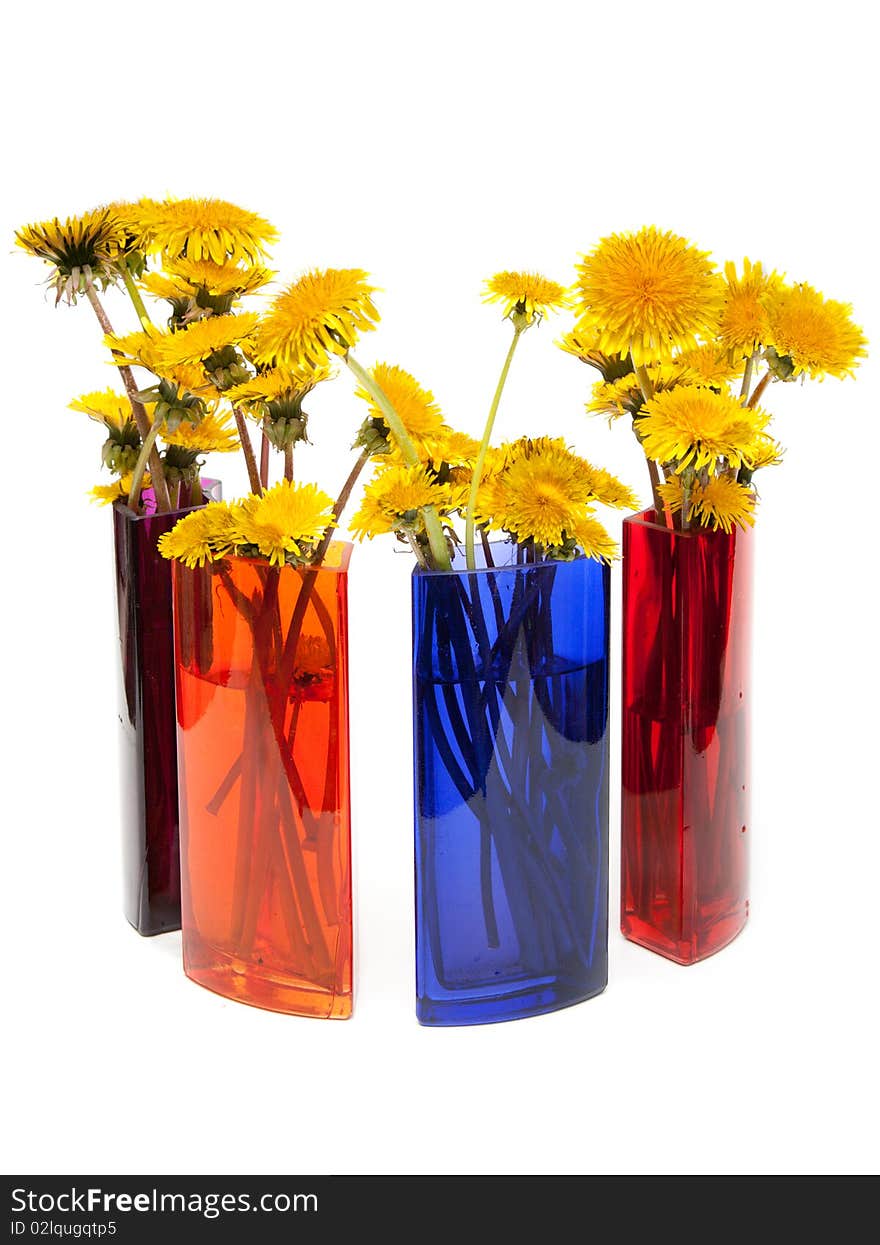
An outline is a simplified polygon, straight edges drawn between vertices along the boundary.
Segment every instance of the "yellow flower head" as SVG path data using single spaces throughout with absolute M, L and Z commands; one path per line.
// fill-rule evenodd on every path
M 176 559 L 193 568 L 222 558 L 235 551 L 237 528 L 233 507 L 225 502 L 212 502 L 207 505 L 182 517 L 171 530 L 160 536 L 157 545 L 159 553 L 167 559 Z
M 692 348 L 698 344 L 698 335 L 715 332 L 724 287 L 707 253 L 699 251 L 682 238 L 650 226 L 633 233 L 606 236 L 578 267 L 577 300 L 580 317 L 576 330 L 582 336 L 596 335 L 598 348 L 606 354 L 631 355 L 636 365 L 669 359 L 675 352 Z
M 754 447 L 757 434 L 763 432 L 770 417 L 759 408 L 748 409 L 731 396 L 708 388 L 684 385 L 655 395 L 645 406 L 636 426 L 648 457 L 666 463 L 675 463 L 678 471 L 688 466 L 713 470 L 721 457 L 737 467 L 747 460 Z
M 766 467 L 777 465 L 781 463 L 785 452 L 779 442 L 767 434 L 760 434 L 755 438 L 755 442 L 750 450 L 747 462 L 747 466 L 753 471 Z
M 723 531 L 729 535 L 734 525 L 742 527 L 753 526 L 756 496 L 750 488 L 727 475 L 712 476 L 704 486 L 694 481 L 689 503 L 689 517 L 691 528 L 697 519 L 701 526 Z M 683 506 L 683 491 L 681 479 L 677 476 L 657 488 L 667 513 L 675 514 L 681 511 Z
M 244 346 L 253 336 L 260 316 L 252 311 L 242 313 L 213 316 L 194 322 L 187 327 L 174 332 L 165 333 L 155 338 L 156 357 L 160 363 L 159 371 L 163 373 L 169 369 L 201 364 L 216 354 L 230 347 Z
M 103 391 L 96 391 L 84 394 L 69 403 L 69 409 L 84 413 L 91 419 L 104 424 L 107 428 L 120 433 L 133 419 L 132 407 L 127 396 L 109 388 Z
M 260 216 L 225 201 L 214 199 L 169 199 L 161 202 L 145 201 L 140 205 L 141 226 L 149 241 L 150 251 L 163 251 L 168 262 L 183 258 L 193 261 L 207 260 L 223 266 L 227 261 L 254 264 L 263 256 L 266 246 L 277 239 L 277 230 Z
M 311 546 L 318 542 L 328 526 L 334 522 L 333 500 L 314 484 L 297 484 L 284 479 L 260 496 L 252 495 L 235 508 L 237 544 L 253 546 L 274 565 L 282 565 L 290 559 L 301 562 L 307 561 Z
M 399 416 L 407 433 L 417 441 L 437 435 L 444 426 L 443 416 L 432 392 L 422 387 L 411 374 L 398 366 L 380 362 L 372 368 L 370 374 L 382 390 Z M 384 423 L 384 415 L 372 395 L 366 389 L 358 387 L 354 393 L 368 404 L 371 418 Z
M 768 320 L 768 336 L 765 344 L 772 346 L 778 355 L 791 360 L 794 376 L 805 374 L 815 379 L 830 375 L 841 379 L 852 374 L 860 359 L 866 356 L 866 339 L 861 330 L 851 319 L 852 309 L 850 305 L 825 298 L 806 283 L 792 286 L 781 286 L 771 291 L 765 300 Z
M 285 401 L 294 396 L 302 397 L 319 383 L 333 378 L 334 372 L 329 368 L 320 367 L 308 370 L 299 371 L 282 368 L 274 368 L 257 375 L 245 382 L 226 391 L 226 396 L 237 405 L 261 412 L 268 403 Z
M 368 283 L 367 274 L 359 269 L 328 269 L 309 272 L 278 295 L 261 321 L 255 357 L 261 362 L 299 369 L 328 365 L 331 355 L 342 355 L 356 343 L 359 333 L 374 329 L 380 317 L 370 297 L 376 289 Z
M 449 490 L 437 481 L 436 477 L 425 465 L 411 466 L 388 465 L 380 468 L 365 488 L 361 506 L 350 522 L 351 531 L 361 540 L 396 531 L 420 531 L 423 525 L 421 509 L 432 504 L 442 510 L 448 510 L 450 498 Z
M 504 470 L 492 482 L 488 499 L 495 505 L 494 515 L 479 517 L 490 519 L 490 526 L 512 533 L 520 543 L 531 539 L 542 546 L 558 546 L 564 543 L 566 533 L 571 533 L 576 520 L 583 516 L 584 508 L 590 497 L 590 490 L 581 468 L 581 460 L 565 448 L 548 438 L 541 438 L 540 444 L 522 445 Z
M 165 340 L 171 335 L 151 326 L 148 330 L 135 332 L 125 335 L 106 335 L 105 344 L 114 354 L 114 363 L 123 362 L 139 366 L 173 381 L 190 392 L 202 392 L 208 384 L 200 365 L 189 364 L 172 367 L 165 360 L 163 350 Z
M 184 257 L 166 262 L 165 268 L 169 278 L 179 281 L 182 287 L 195 292 L 203 291 L 212 298 L 232 295 L 239 297 L 252 293 L 266 285 L 275 274 L 265 266 L 253 265 L 242 267 L 231 263 L 219 264 L 209 259 L 194 259 Z
M 611 382 L 627 374 L 632 374 L 632 368 L 628 355 L 608 354 L 599 349 L 600 334 L 594 330 L 585 329 L 582 325 L 571 330 L 555 343 L 558 348 L 600 371 L 605 382 Z
M 57 218 L 25 226 L 16 233 L 17 244 L 35 257 L 43 259 L 52 269 L 47 284 L 56 291 L 56 305 L 63 298 L 72 303 L 96 282 L 106 285 L 115 279 L 120 246 L 117 220 L 107 208 L 101 208 L 61 221 Z
M 472 467 L 476 460 L 479 450 L 479 442 L 469 435 L 444 425 L 437 432 L 422 436 L 417 444 L 423 459 L 437 466 L 445 463 L 454 468 Z
M 97 485 L 92 488 L 89 495 L 91 500 L 103 505 L 109 504 L 119 501 L 126 501 L 130 493 L 132 477 L 131 473 L 127 473 L 116 479 L 112 484 L 104 485 Z M 141 482 L 141 491 L 151 487 L 151 479 L 149 473 L 145 473 Z
M 752 489 L 725 475 L 710 478 L 705 485 L 696 485 L 692 499 L 692 512 L 702 525 L 730 534 L 734 525 L 744 528 L 754 526 L 756 497 Z
M 201 454 L 214 452 L 223 453 L 233 452 L 240 448 L 238 434 L 230 415 L 207 412 L 196 425 L 183 420 L 174 431 L 163 430 L 162 436 L 166 444 Z
M 503 305 L 505 318 L 522 317 L 523 324 L 528 326 L 548 312 L 563 309 L 569 305 L 569 297 L 565 287 L 537 273 L 503 271 L 486 280 L 484 292 L 484 302 L 497 302 Z
M 742 374 L 742 363 L 740 359 L 731 362 L 729 354 L 725 351 L 720 351 L 716 343 L 706 343 L 683 353 L 675 358 L 674 362 L 682 371 L 681 383 L 687 383 L 723 389 Z
M 743 261 L 742 277 L 738 275 L 735 264 L 729 261 L 725 265 L 725 291 L 718 331 L 718 339 L 734 360 L 739 360 L 754 353 L 767 338 L 769 323 L 763 299 L 769 292 L 781 286 L 781 278 L 774 272 L 764 274 L 761 263 L 752 264 L 747 257 Z
M 614 509 L 636 510 L 640 508 L 639 498 L 629 487 L 606 469 L 594 466 L 584 459 L 580 459 L 580 468 L 589 489 L 590 500 Z
M 576 518 L 568 533 L 587 558 L 601 561 L 610 562 L 619 555 L 617 543 L 612 539 L 602 524 L 589 514 L 582 514 Z

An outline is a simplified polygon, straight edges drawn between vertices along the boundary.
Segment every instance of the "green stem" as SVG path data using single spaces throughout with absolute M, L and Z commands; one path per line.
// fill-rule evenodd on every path
M 740 393 L 740 398 L 742 402 L 748 399 L 752 376 L 755 357 L 754 353 L 749 356 L 746 363 Z
M 122 264 L 121 271 L 124 283 L 138 316 L 142 329 L 147 330 L 153 326 L 146 307 L 132 275 L 126 264 Z
M 112 352 L 121 378 L 123 382 L 142 441 L 146 439 L 151 427 L 150 417 L 138 396 L 138 388 L 135 382 L 131 368 L 120 360 L 118 352 Z M 171 504 L 167 484 L 158 451 L 154 449 L 149 462 L 152 486 L 154 490 L 158 513 L 165 513 L 171 511 Z M 114 335 L 114 330 L 93 285 L 88 285 L 86 292 L 87 298 L 105 335 Z
M 200 506 L 204 499 L 203 492 L 201 487 L 200 472 L 197 467 L 196 473 L 191 482 L 189 504 L 192 507 Z
M 420 461 L 418 454 L 398 414 L 381 388 L 374 379 L 354 358 L 348 349 L 343 357 L 347 365 L 363 387 L 376 401 L 407 466 L 418 466 Z M 423 508 L 424 523 L 435 567 L 439 570 L 452 570 L 449 550 L 435 506 L 431 505 Z
M 284 448 L 284 476 L 285 480 L 292 482 L 294 478 L 293 451 L 293 446 L 291 445 Z
M 131 484 L 128 499 L 128 507 L 136 512 L 139 505 L 139 497 L 141 485 L 147 464 L 162 426 L 160 420 L 154 420 L 142 444 L 139 456 L 132 474 Z
M 466 562 L 468 569 L 475 570 L 475 512 L 479 488 L 495 420 L 503 391 L 518 342 L 525 326 L 515 326 L 512 339 L 499 379 L 488 415 L 473 472 L 467 507 L 465 539 Z

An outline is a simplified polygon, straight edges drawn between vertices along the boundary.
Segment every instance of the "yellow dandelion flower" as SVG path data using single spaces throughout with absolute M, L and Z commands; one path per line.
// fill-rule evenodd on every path
M 766 434 L 758 434 L 748 456 L 747 465 L 752 471 L 767 467 L 781 464 L 785 451 L 778 441 Z
M 580 318 L 575 331 L 584 336 L 596 335 L 598 348 L 605 353 L 625 355 L 630 352 L 636 365 L 669 359 L 674 353 L 696 347 L 699 334 L 714 334 L 721 305 L 723 285 L 707 253 L 699 251 L 682 238 L 651 226 L 634 233 L 609 235 L 579 264 L 576 294 Z
M 240 297 L 250 294 L 266 285 L 275 275 L 273 271 L 263 266 L 257 265 L 242 267 L 232 264 L 218 264 L 208 259 L 197 260 L 184 257 L 166 263 L 166 271 L 169 278 L 180 281 L 184 287 L 194 291 L 203 291 L 211 297 L 235 296 Z
M 681 476 L 675 475 L 657 487 L 657 492 L 663 503 L 665 511 L 671 514 L 677 513 L 682 509 L 683 501 L 683 492 Z
M 634 373 L 614 381 L 599 381 L 593 386 L 591 398 L 586 405 L 588 413 L 605 415 L 611 420 L 627 414 L 634 417 L 639 413 L 644 403 L 643 392 Z
M 736 265 L 729 261 L 725 264 L 725 290 L 717 337 L 734 359 L 739 360 L 753 354 L 767 338 L 769 325 L 764 299 L 768 293 L 781 286 L 781 278 L 774 272 L 765 275 L 760 262 L 753 264 L 745 257 L 741 277 L 737 272 Z
M 626 485 L 606 469 L 594 466 L 584 459 L 579 459 L 579 467 L 588 487 L 591 500 L 615 509 L 639 510 L 640 504 L 637 495 Z
M 747 460 L 755 444 L 756 435 L 764 431 L 770 417 L 759 408 L 747 408 L 729 394 L 716 392 L 709 388 L 685 385 L 657 394 L 646 404 L 636 426 L 648 457 L 666 463 L 675 462 L 677 471 L 689 466 L 698 470 L 705 467 L 713 471 L 720 457 L 726 459 L 731 466 L 738 466 Z
M 682 369 L 681 383 L 689 383 L 722 389 L 742 375 L 742 361 L 737 359 L 732 362 L 727 351 L 720 351 L 716 343 L 706 343 L 677 356 L 672 363 Z
M 820 379 L 827 375 L 841 378 L 852 374 L 860 359 L 866 356 L 866 339 L 861 330 L 851 319 L 852 309 L 850 305 L 828 299 L 806 283 L 773 289 L 765 300 L 768 319 L 768 334 L 765 344 L 772 346 L 778 355 L 791 360 L 794 377 L 803 374 Z
M 373 330 L 380 317 L 370 297 L 376 289 L 368 283 L 367 274 L 359 269 L 330 269 L 310 271 L 278 295 L 261 321 L 255 357 L 261 362 L 300 369 L 328 365 L 331 355 L 342 355 L 356 343 L 359 333 Z
M 389 465 L 381 468 L 365 488 L 361 506 L 351 520 L 350 527 L 359 540 L 400 530 L 417 531 L 424 525 L 420 511 L 426 506 L 433 505 L 442 510 L 448 509 L 449 491 L 438 482 L 435 475 L 424 465 L 410 466 Z
M 432 392 L 422 387 L 411 374 L 398 366 L 380 362 L 371 369 L 370 374 L 382 390 L 397 413 L 408 435 L 417 441 L 437 435 L 444 426 L 443 416 Z M 367 389 L 359 387 L 355 391 L 356 396 L 368 403 L 371 418 L 384 422 L 383 412 Z
M 709 478 L 705 485 L 696 485 L 692 496 L 691 513 L 705 526 L 730 534 L 734 525 L 744 528 L 754 526 L 756 497 L 751 489 L 726 475 Z
M 171 334 L 151 326 L 148 330 L 135 332 L 125 335 L 106 335 L 104 342 L 114 355 L 114 366 L 121 362 L 142 367 L 158 376 L 162 376 L 190 392 L 220 396 L 214 388 L 208 384 L 202 366 L 195 364 L 170 365 L 164 355 L 164 343 Z
M 243 346 L 253 338 L 260 316 L 252 311 L 242 313 L 213 316 L 193 322 L 185 328 L 155 337 L 155 345 L 162 368 L 166 369 L 202 363 L 213 355 L 231 347 Z
M 437 432 L 421 436 L 418 447 L 424 459 L 438 465 L 445 463 L 454 468 L 474 466 L 479 450 L 479 441 L 467 434 L 444 425 Z
M 600 334 L 596 331 L 576 326 L 555 343 L 557 347 L 600 371 L 605 381 L 612 381 L 632 372 L 632 366 L 628 355 L 608 354 L 599 349 Z
M 119 501 L 126 501 L 130 493 L 132 476 L 130 472 L 118 478 L 111 484 L 94 486 L 89 493 L 90 499 L 102 505 L 110 504 Z M 142 491 L 151 487 L 151 479 L 149 473 L 145 473 L 141 483 Z
M 578 467 L 576 456 L 552 447 L 537 453 L 518 455 L 495 480 L 493 525 L 513 534 L 520 543 L 531 539 L 544 546 L 557 546 L 563 544 L 566 531 L 570 532 L 589 497 L 589 489 Z
M 549 312 L 564 309 L 569 305 L 569 295 L 564 286 L 537 273 L 504 271 L 491 276 L 485 283 L 483 301 L 503 304 L 505 319 L 517 315 L 523 317 L 525 324 L 529 325 Z
M 277 239 L 277 230 L 260 216 L 225 201 L 214 199 L 169 199 L 161 202 L 144 201 L 141 207 L 141 226 L 148 239 L 150 251 L 162 251 L 170 262 L 182 258 L 193 261 L 207 260 L 221 266 L 228 261 L 254 264 L 265 252 L 266 247 Z
M 567 533 L 576 543 L 586 557 L 599 561 L 610 562 L 619 556 L 618 546 L 601 523 L 590 515 L 584 514 L 575 518 Z
M 157 272 L 144 273 L 140 280 L 140 285 L 154 297 L 169 301 L 178 301 L 192 298 L 192 290 L 185 282 L 175 276 Z
M 105 207 L 62 220 L 57 218 L 24 226 L 16 232 L 16 241 L 24 250 L 47 263 L 52 271 L 47 282 L 56 292 L 56 305 L 63 298 L 72 303 L 96 281 L 105 285 L 115 279 L 119 245 L 118 223 L 112 213 Z
M 319 367 L 301 371 L 279 368 L 270 369 L 226 391 L 226 395 L 230 400 L 247 408 L 252 406 L 260 409 L 267 404 L 288 399 L 292 395 L 302 396 L 319 383 L 333 378 L 335 374 L 331 368 Z
M 214 452 L 221 453 L 233 452 L 241 448 L 237 431 L 230 414 L 219 414 L 215 412 L 207 412 L 196 425 L 183 420 L 173 432 L 166 430 L 161 434 L 166 444 L 201 454 Z
M 291 555 L 295 560 L 306 561 L 310 545 L 319 541 L 327 527 L 334 521 L 333 500 L 314 484 L 297 484 L 285 479 L 266 491 L 260 497 L 251 495 L 236 510 L 236 531 L 239 544 L 253 546 L 274 565 L 283 565 Z
M 104 424 L 107 428 L 120 433 L 133 419 L 132 407 L 127 396 L 109 388 L 102 391 L 95 391 L 84 394 L 69 403 L 69 409 L 84 413 L 91 419 Z
M 207 505 L 181 518 L 171 530 L 161 535 L 157 543 L 158 552 L 166 559 L 177 559 L 192 569 L 222 558 L 233 552 L 237 543 L 237 525 L 234 507 L 225 502 L 212 502 Z

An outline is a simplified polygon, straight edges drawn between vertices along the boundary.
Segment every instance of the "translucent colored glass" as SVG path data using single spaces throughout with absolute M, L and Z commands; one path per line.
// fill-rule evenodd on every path
M 516 564 L 447 573 L 416 571 L 413 578 L 417 1016 L 425 1025 L 463 1025 L 505 1020 L 556 1010 L 601 993 L 607 982 L 608 636 L 609 568 L 583 558 L 567 563 Z M 495 558 L 509 557 L 510 546 L 495 546 Z
M 622 930 L 627 938 L 682 964 L 692 964 L 723 948 L 741 931 L 748 917 L 749 741 L 752 562 L 752 532 L 676 531 L 655 523 L 653 510 L 624 521 L 622 758 Z
M 184 968 L 189 978 L 222 995 L 266 1009 L 305 1016 L 346 1018 L 352 1011 L 352 938 L 348 729 L 347 570 L 351 546 L 336 543 L 319 570 L 268 566 L 265 562 L 234 557 L 196 571 L 175 564 L 175 630 L 181 810 L 182 919 Z
M 157 538 L 170 529 L 189 508 L 158 515 L 151 490 L 145 491 L 145 514 L 137 515 L 121 502 L 113 506 L 114 545 L 120 655 L 119 676 L 120 770 L 124 905 L 126 918 L 141 935 L 152 935 L 180 928 L 180 884 L 171 563 L 157 554 Z M 215 480 L 201 481 L 206 498 L 219 499 L 222 486 Z

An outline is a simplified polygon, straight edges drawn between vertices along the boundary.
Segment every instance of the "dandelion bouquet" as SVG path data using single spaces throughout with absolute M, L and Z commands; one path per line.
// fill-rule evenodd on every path
M 807 283 L 788 283 L 780 275 L 746 259 L 739 269 L 729 261 L 721 274 L 708 255 L 674 234 L 647 226 L 634 233 L 607 236 L 579 263 L 573 301 L 578 320 L 560 346 L 600 372 L 587 409 L 615 420 L 628 417 L 647 458 L 656 515 L 675 528 L 703 527 L 727 532 L 754 524 L 757 471 L 780 463 L 783 451 L 770 432 L 771 417 L 761 404 L 770 383 L 850 376 L 865 352 L 865 341 L 848 305 L 826 298 Z

